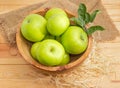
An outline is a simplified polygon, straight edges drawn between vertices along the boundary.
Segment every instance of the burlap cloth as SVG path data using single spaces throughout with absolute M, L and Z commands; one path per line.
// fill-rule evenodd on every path
M 77 12 L 78 6 L 81 2 L 86 4 L 87 7 L 89 12 L 91 12 L 96 9 L 97 9 L 101 10 L 101 14 L 97 15 L 96 20 L 95 18 L 94 24 L 100 25 L 104 27 L 105 29 L 105 31 L 99 32 L 97 32 L 93 34 L 94 40 L 93 45 L 96 47 L 93 47 L 93 49 L 91 53 L 84 63 L 81 65 L 77 67 L 72 69 L 73 70 L 57 73 L 51 73 L 47 72 L 39 71 L 38 72 L 39 75 L 37 80 L 36 80 L 40 85 L 44 84 L 45 85 L 53 85 L 53 87 L 51 88 L 56 87 L 61 88 L 63 87 L 68 88 L 66 87 L 73 88 L 98 88 L 97 82 L 98 84 L 100 77 L 106 73 L 107 66 L 109 62 L 107 61 L 105 56 L 99 54 L 101 53 L 97 51 L 96 44 L 98 42 L 102 42 L 114 40 L 118 35 L 119 37 L 119 33 L 115 26 L 113 24 L 109 17 L 100 0 L 46 0 L 37 4 L 31 5 L 27 7 L 22 8 L 11 12 L 5 13 L 0 15 L 0 29 L 2 36 L 4 36 L 7 42 L 12 45 L 15 44 L 15 36 L 16 32 L 19 22 L 24 19 L 24 17 L 30 13 L 32 11 L 36 9 L 39 9 L 49 7 L 58 7 L 69 10 L 70 11 L 75 14 L 77 14 Z M 49 88 L 44 86 L 39 88 Z

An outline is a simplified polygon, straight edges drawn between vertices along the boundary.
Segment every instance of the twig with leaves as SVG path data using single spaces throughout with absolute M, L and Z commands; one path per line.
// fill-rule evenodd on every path
M 78 17 L 73 17 L 69 19 L 75 23 L 75 25 L 82 27 L 80 28 L 84 28 L 82 29 L 89 35 L 90 35 L 96 31 L 98 30 L 102 31 L 105 29 L 101 26 L 99 25 L 88 27 L 90 28 L 86 28 L 86 25 L 93 22 L 97 14 L 101 12 L 98 10 L 93 11 L 91 14 L 87 12 L 87 8 L 86 8 L 85 4 L 81 3 L 79 6 L 78 11 Z

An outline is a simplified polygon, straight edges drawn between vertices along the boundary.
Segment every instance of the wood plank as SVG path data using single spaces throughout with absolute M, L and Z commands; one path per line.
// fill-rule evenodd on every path
M 120 4 L 120 0 L 101 0 L 104 5 L 108 4 L 107 5 L 109 4 L 116 5 Z
M 108 10 L 114 9 L 115 10 L 120 8 L 120 5 L 112 4 L 105 4 L 104 7 Z
M 120 21 L 118 22 L 113 22 L 116 26 L 119 31 L 120 31 Z
M 108 9 L 109 10 L 108 14 L 112 17 L 113 16 L 120 16 L 120 12 L 119 14 L 120 8 L 116 9 L 110 8 L 110 10 Z
M 22 80 L 26 79 L 33 80 L 40 78 L 43 79 L 43 78 L 48 76 L 44 75 L 44 73 L 42 74 L 41 75 L 42 71 L 31 65 L 0 65 L 0 80 L 5 79 L 15 79 L 13 80 L 18 79 L 24 79 Z
M 20 57 L 20 55 L 17 49 L 18 48 L 12 47 L 10 47 L 9 44 L 5 43 L 0 43 L 0 58 L 10 58 L 17 57 L 15 58 Z
M 113 19 L 111 20 L 115 22 L 120 22 L 120 16 L 113 16 L 109 18 Z
M 30 65 L 0 65 L 0 86 L 1 86 L 5 88 L 21 88 L 21 85 L 24 88 L 48 88 L 48 86 L 45 85 L 49 85 L 49 87 L 50 88 L 56 88 L 54 84 L 52 82 L 51 84 L 51 80 L 50 82 L 51 78 L 48 74 L 48 76 L 42 71 Z
M 22 5 L 20 6 L 25 5 L 27 5 L 41 2 L 42 1 L 46 1 L 44 0 L 35 0 L 37 1 L 33 0 L 9 0 L 11 1 L 7 0 L 0 0 L 0 4 L 5 5 L 12 5 L 10 6 L 18 5 Z
M 17 57 L 13 57 L 11 58 L 0 58 L 0 65 L 28 65 L 30 64 L 21 57 L 15 58 Z
M 3 65 L 8 64 L 28 64 L 19 53 L 19 52 L 16 48 L 16 51 L 14 51 L 15 53 L 14 55 L 13 52 L 14 49 L 10 49 L 12 48 L 8 45 L 10 44 L 3 43 L 0 43 L 0 64 L 5 64 Z M 12 54 L 11 55 L 11 53 L 12 53 Z
M 54 84 L 52 84 L 50 80 L 51 80 L 50 77 L 49 77 L 45 75 L 41 73 L 43 72 L 38 69 L 30 65 L 0 65 L 0 86 L 4 87 L 5 88 L 22 88 L 20 87 L 28 88 L 48 88 L 48 86 L 45 85 L 49 85 L 49 87 L 49 88 L 53 88 L 55 87 Z
M 0 43 L 0 51 L 5 51 L 10 49 L 9 44 L 5 43 Z
M 120 20 L 120 0 L 114 0 L 116 1 L 112 0 L 102 0 L 102 2 L 106 9 L 110 17 L 113 21 L 114 22 L 119 22 Z
M 49 82 L 46 82 L 45 78 L 44 80 L 40 80 L 38 79 L 38 80 L 9 80 L 9 79 L 6 79 L 6 80 L 0 80 L 0 85 L 2 88 L 57 88 L 52 83 Z M 45 84 L 44 86 L 43 84 Z M 46 86 L 46 85 L 48 85 Z
M 120 52 L 119 54 L 120 48 L 120 43 L 111 43 L 105 42 L 107 43 L 100 43 L 96 44 L 98 45 L 98 52 L 99 50 L 100 54 L 104 54 L 102 55 L 104 56 L 108 59 L 112 60 L 110 61 L 114 63 L 115 62 L 120 62 Z
M 0 0 L 0 12 L 1 14 L 4 13 L 14 10 L 24 7 L 28 6 L 29 5 L 41 2 L 48 1 L 46 0 L 35 0 L 37 1 L 31 0 L 9 0 L 11 1 L 7 0 Z M 9 7 L 9 8 L 8 9 L 8 7 Z M 4 10 L 3 11 L 3 9 L 4 9 Z
M 120 88 L 120 83 L 115 82 L 111 82 L 109 78 L 109 77 L 106 76 L 102 79 L 105 79 L 101 81 L 103 82 L 100 84 L 99 85 L 97 88 Z

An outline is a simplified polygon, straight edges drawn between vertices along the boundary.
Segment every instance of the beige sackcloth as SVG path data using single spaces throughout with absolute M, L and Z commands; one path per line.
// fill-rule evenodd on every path
M 77 10 L 80 3 L 84 3 L 87 6 L 88 12 L 91 12 L 97 9 L 98 9 L 102 12 L 99 14 L 98 14 L 94 22 L 94 24 L 103 26 L 105 29 L 105 30 L 101 32 L 97 32 L 93 34 L 94 39 L 93 50 L 92 50 L 90 55 L 89 56 L 84 62 L 84 63 L 70 70 L 63 72 L 54 73 L 46 72 L 40 70 L 36 68 L 34 68 L 38 75 L 36 75 L 38 79 L 37 79 L 35 83 L 38 83 L 40 86 L 40 88 L 98 88 L 98 87 L 97 83 L 100 82 L 102 76 L 106 74 L 107 74 L 107 70 L 106 70 L 109 64 L 109 61 L 108 61 L 106 56 L 100 55 L 100 53 L 101 52 L 97 51 L 97 45 L 96 47 L 97 42 L 105 42 L 113 40 L 118 36 L 119 36 L 119 32 L 118 31 L 112 22 L 107 13 L 100 0 L 45 0 L 45 1 L 25 7 L 22 8 L 17 10 L 2 14 L 0 14 L 0 30 L 2 35 L 10 45 L 14 45 L 15 43 L 15 36 L 18 25 L 24 18 L 27 15 L 34 10 L 49 7 L 58 7 L 69 10 L 71 12 L 77 15 Z

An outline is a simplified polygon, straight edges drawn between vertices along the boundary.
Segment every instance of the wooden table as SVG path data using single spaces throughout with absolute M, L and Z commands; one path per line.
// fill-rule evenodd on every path
M 34 78 L 36 78 L 36 72 L 34 72 L 33 68 L 31 68 L 27 62 L 20 58 L 19 57 L 19 56 L 14 57 L 10 55 L 10 49 L 5 43 L 4 45 L 5 41 L 1 38 L 0 39 L 0 87 L 7 88 L 36 88 L 46 88 L 44 87 L 38 87 L 41 85 L 35 83 Z M 109 42 L 99 44 L 101 48 L 100 50 L 105 54 L 116 57 L 114 59 L 118 60 L 118 64 L 114 66 L 118 68 L 116 71 L 120 69 L 120 37 L 119 37 L 114 40 Z M 108 13 L 113 22 L 119 31 L 120 31 L 120 0 L 102 0 L 103 4 L 107 10 Z M 0 14 L 3 13 L 9 12 L 9 11 L 17 9 L 28 5 L 42 1 L 43 0 L 0 0 Z M 109 81 L 108 83 L 107 81 L 105 82 L 109 84 L 106 84 L 103 88 L 108 88 L 108 86 L 106 85 L 110 85 L 110 87 L 109 88 L 120 88 L 120 76 L 119 71 L 115 73 L 116 77 L 115 78 L 114 74 L 112 79 L 117 80 L 117 82 L 113 82 Z M 104 47 L 106 47 L 107 46 L 105 53 L 104 51 Z

